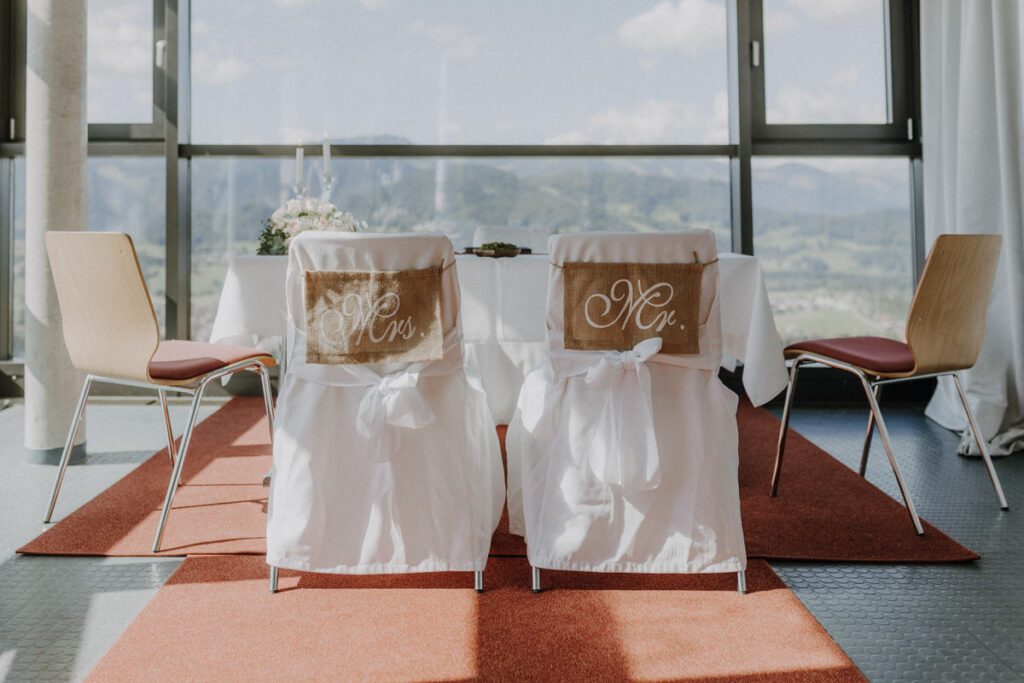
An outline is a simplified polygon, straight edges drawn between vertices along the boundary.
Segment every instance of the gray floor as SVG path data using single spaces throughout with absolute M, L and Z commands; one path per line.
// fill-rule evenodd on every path
M 28 557 L 15 555 L 14 550 L 43 531 L 42 519 L 56 468 L 25 463 L 21 450 L 24 413 L 20 402 L 0 412 L 0 593 L 0 681 L 62 681 L 83 679 L 180 563 L 179 559 Z M 130 404 L 93 401 L 87 413 L 88 462 L 69 468 L 54 517 L 59 519 L 109 486 L 165 444 L 160 405 Z M 177 432 L 184 427 L 188 404 L 172 403 L 171 410 Z M 211 400 L 203 412 L 203 418 L 214 411 L 218 404 Z
M 996 460 L 995 464 L 1012 510 L 1001 512 L 981 460 L 955 456 L 958 437 L 922 417 L 920 408 L 887 408 L 885 412 L 898 460 L 920 515 L 983 557 L 976 563 L 937 565 L 885 565 L 774 563 L 776 570 L 871 681 L 1024 681 L 1024 591 L 1021 568 L 1024 552 L 1024 453 Z M 797 410 L 792 426 L 851 467 L 857 467 L 866 419 L 865 409 Z M 876 437 L 867 478 L 895 498 L 899 493 L 881 445 Z
M 980 462 L 954 456 L 956 437 L 924 419 L 918 409 L 887 409 L 890 429 L 921 515 L 984 556 L 974 564 L 908 566 L 777 563 L 775 568 L 869 678 L 876 681 L 938 680 L 1024 680 L 1024 596 L 1017 562 L 1024 557 L 1024 520 L 1018 511 L 1000 512 Z M 0 412 L 0 658 L 0 681 L 79 680 L 94 666 L 178 564 L 178 560 L 146 560 L 20 557 L 13 551 L 42 530 L 40 521 L 54 468 L 24 463 L 20 452 L 22 408 L 17 404 Z M 58 518 L 92 497 L 162 446 L 163 433 L 157 405 L 97 403 L 89 412 L 90 464 L 71 469 L 58 508 Z M 857 462 L 865 415 L 856 409 L 797 409 L 793 426 L 848 464 Z M 1010 503 L 1024 510 L 1024 455 L 996 462 Z M 884 455 L 876 443 L 868 478 L 892 495 L 896 492 Z M 176 425 L 184 423 L 184 405 L 173 406 Z

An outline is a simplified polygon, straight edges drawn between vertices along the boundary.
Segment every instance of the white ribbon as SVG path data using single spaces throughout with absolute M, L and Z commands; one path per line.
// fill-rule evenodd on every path
M 434 414 L 418 387 L 420 378 L 447 375 L 464 370 L 459 330 L 456 326 L 445 335 L 442 359 L 413 363 L 386 374 L 379 374 L 370 365 L 351 364 L 333 365 L 309 364 L 305 362 L 305 335 L 293 326 L 292 333 L 296 338 L 288 371 L 290 375 L 323 385 L 343 387 L 364 387 L 364 392 L 357 407 L 356 426 L 358 434 L 366 440 L 367 457 L 375 462 L 387 462 L 400 446 L 403 429 L 420 429 L 435 422 Z M 478 389 L 480 381 L 466 373 L 471 388 Z
M 401 435 L 399 428 L 416 429 L 427 426 L 435 420 L 435 416 L 417 387 L 420 374 L 419 369 L 410 369 L 383 376 L 376 383 L 367 387 L 358 407 L 356 425 L 358 433 L 368 440 L 368 457 L 375 462 L 386 462 L 399 446 Z
M 564 377 L 583 375 L 586 385 L 602 390 L 603 398 L 600 409 L 585 433 L 589 439 L 583 450 L 595 475 L 605 483 L 620 485 L 629 490 L 652 490 L 660 484 L 661 474 L 654 426 L 650 371 L 645 363 L 660 351 L 662 339 L 652 338 L 636 344 L 633 349 L 621 352 L 589 351 L 564 351 L 553 355 L 557 375 Z M 584 359 L 588 360 L 585 365 L 579 362 Z

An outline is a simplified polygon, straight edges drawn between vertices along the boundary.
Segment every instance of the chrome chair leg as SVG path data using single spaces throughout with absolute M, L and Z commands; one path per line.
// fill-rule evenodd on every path
M 791 412 L 791 408 L 797 380 L 798 370 L 803 358 L 799 356 L 793 363 L 790 373 L 789 385 L 787 389 L 777 448 L 777 454 L 772 479 L 770 495 L 775 498 L 778 492 L 783 458 Z
M 1002 487 L 990 455 L 986 441 L 979 428 L 969 404 L 966 393 L 958 376 L 954 372 L 952 376 L 971 430 L 985 464 L 988 474 L 996 493 L 1001 509 L 1005 511 L 1009 509 Z
M 862 374 L 858 373 L 867 397 L 879 435 L 882 441 L 890 464 L 896 479 L 898 487 L 917 534 L 923 535 L 924 531 L 896 461 L 889 436 L 877 401 L 873 390 L 866 377 Z
M 536 567 L 531 567 L 531 584 L 532 592 L 537 593 L 541 592 L 541 582 L 540 569 Z
M 87 376 L 81 391 L 61 458 L 55 482 L 52 491 L 44 521 L 48 524 L 51 520 L 74 445 L 74 441 L 80 426 L 93 380 L 93 376 Z
M 274 411 L 272 387 L 270 378 L 269 369 L 261 363 L 257 366 L 257 371 L 260 377 L 265 407 L 271 439 L 271 443 L 273 443 L 274 429 Z
M 745 571 L 742 570 L 737 572 L 737 589 L 740 594 L 747 594 L 747 589 Z
M 164 503 L 153 544 L 152 550 L 154 553 L 159 552 L 163 532 L 185 461 L 190 440 L 192 436 L 197 419 L 202 396 L 206 385 L 209 380 L 205 380 L 197 388 L 194 395 L 188 420 L 182 437 L 181 443 L 169 483 Z
M 270 591 L 272 594 L 278 592 L 278 584 L 279 572 L 278 567 L 274 566 L 270 566 L 270 579 L 269 577 L 270 584 Z
M 171 465 L 173 466 L 175 458 L 174 438 L 172 424 L 169 413 L 167 394 L 166 390 L 160 389 L 158 393 L 163 412 L 166 431 L 168 454 Z
M 270 436 L 271 447 L 273 448 L 274 436 L 274 411 L 272 389 L 270 379 L 269 369 L 261 363 L 257 366 L 257 371 L 260 376 L 261 383 Z M 262 485 L 269 488 L 271 482 L 272 468 L 263 476 Z
M 869 415 L 867 428 L 862 453 L 859 469 L 860 476 L 864 477 L 866 474 L 866 470 L 871 446 L 873 433 L 875 424 L 874 413 L 869 410 Z M 876 401 L 880 398 L 882 386 L 876 384 L 873 389 Z
M 474 590 L 478 593 L 482 593 L 484 590 L 484 573 L 481 569 L 481 571 L 474 571 Z

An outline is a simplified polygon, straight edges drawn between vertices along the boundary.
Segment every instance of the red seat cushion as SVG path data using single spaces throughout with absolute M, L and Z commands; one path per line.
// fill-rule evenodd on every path
M 266 366 L 271 367 L 276 363 L 267 353 L 254 348 L 219 344 L 212 344 L 181 340 L 168 340 L 159 342 L 157 350 L 149 364 L 149 373 L 151 378 L 156 379 L 179 381 L 195 378 L 243 360 L 251 358 L 259 358 Z
M 813 353 L 835 360 L 851 364 L 863 369 L 880 373 L 898 373 L 911 372 L 916 365 L 909 345 L 895 340 L 878 337 L 849 337 L 802 341 L 790 345 L 785 349 L 786 357 L 794 357 L 803 352 Z

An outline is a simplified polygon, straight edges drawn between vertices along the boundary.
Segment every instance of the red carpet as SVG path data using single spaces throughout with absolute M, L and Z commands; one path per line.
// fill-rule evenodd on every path
M 546 591 L 536 596 L 529 591 L 529 568 L 523 558 L 492 558 L 487 568 L 485 593 L 474 594 L 469 573 L 355 577 L 281 573 L 281 592 L 272 596 L 267 589 L 267 569 L 261 557 L 204 556 L 188 558 L 92 672 L 88 680 L 326 680 L 453 681 L 490 680 L 863 681 L 860 672 L 766 564 L 755 560 L 748 568 L 749 595 L 735 593 L 735 576 L 610 575 L 545 572 Z
M 926 536 L 915 536 L 904 507 L 795 432 L 791 435 L 779 499 L 767 496 L 779 422 L 772 415 L 743 401 L 739 411 L 741 500 L 748 555 L 759 558 L 883 562 L 944 562 L 977 559 L 977 555 L 925 522 Z M 259 485 L 269 465 L 268 435 L 260 399 L 236 398 L 197 427 L 165 534 L 163 555 L 264 554 L 266 490 Z M 131 473 L 19 550 L 28 554 L 124 556 L 148 556 L 170 470 L 166 451 L 160 451 Z M 522 555 L 522 540 L 506 534 L 504 525 L 494 537 L 493 555 Z M 76 466 L 67 473 L 64 487 L 75 487 Z M 58 503 L 57 515 L 66 514 Z

